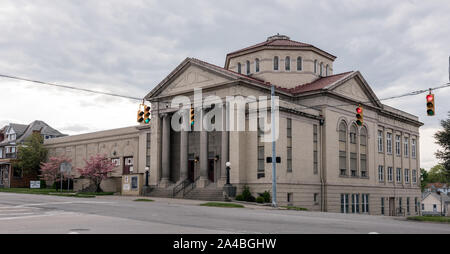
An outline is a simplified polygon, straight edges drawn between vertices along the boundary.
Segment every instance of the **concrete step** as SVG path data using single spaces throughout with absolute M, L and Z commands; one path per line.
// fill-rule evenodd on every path
M 173 190 L 172 189 L 162 188 L 155 188 L 150 191 L 146 193 L 144 193 L 144 196 L 155 197 L 172 198 L 173 192 Z
M 185 195 L 185 199 L 205 200 L 208 201 L 225 201 L 225 199 L 223 195 L 223 191 L 220 187 L 220 189 L 216 188 L 215 189 L 211 188 L 196 188 Z

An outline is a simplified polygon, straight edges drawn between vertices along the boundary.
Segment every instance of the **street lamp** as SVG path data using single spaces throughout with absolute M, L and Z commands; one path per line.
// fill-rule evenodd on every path
M 147 165 L 145 168 L 146 179 L 145 182 L 145 186 L 148 187 L 149 185 L 149 171 L 150 169 Z
M 230 162 L 226 162 L 226 172 L 227 178 L 226 185 L 230 185 L 230 168 L 231 164 Z

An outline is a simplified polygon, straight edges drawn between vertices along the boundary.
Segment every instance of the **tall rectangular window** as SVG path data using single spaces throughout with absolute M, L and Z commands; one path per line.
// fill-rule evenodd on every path
M 383 131 L 379 130 L 378 133 L 378 152 L 381 152 L 379 153 L 383 152 Z
M 367 177 L 367 167 L 366 156 L 365 154 L 361 154 L 360 156 L 361 168 L 361 177 Z
M 411 152 L 412 158 L 416 158 L 416 139 L 412 139 L 411 141 L 412 143 L 411 148 Z
M 362 212 L 365 213 L 369 213 L 369 194 L 362 194 Z
M 406 206 L 408 216 L 410 213 L 410 199 L 411 198 L 407 197 L 407 201 Z
M 151 149 L 150 151 L 151 143 L 151 133 L 147 133 L 146 146 L 146 166 L 149 167 L 150 167 L 150 159 Z
M 265 177 L 265 155 L 264 144 L 261 140 L 264 134 L 260 127 L 259 121 L 258 120 L 257 141 L 257 146 L 258 156 L 257 163 L 258 161 L 257 168 L 257 177 L 258 179 L 264 177 Z
M 387 133 L 386 141 L 387 147 L 386 149 L 388 154 L 392 154 L 392 133 Z
M 318 174 L 318 127 L 317 125 L 313 125 L 313 172 L 314 174 Z
M 412 183 L 416 184 L 417 182 L 417 172 L 414 168 L 412 171 Z
M 378 170 L 378 174 L 379 182 L 383 182 L 384 180 L 384 167 L 381 165 L 379 165 Z
M 417 215 L 418 211 L 418 198 L 416 197 L 414 198 L 415 202 L 414 200 L 415 204 L 414 206 L 415 208 L 415 212 Z
M 387 173 L 388 178 L 388 182 L 393 182 L 393 169 L 392 167 L 388 167 L 388 173 L 387 171 L 388 175 Z
M 401 154 L 401 137 L 400 135 L 396 135 L 395 146 L 395 151 L 397 156 L 400 156 Z
M 287 119 L 287 172 L 292 172 L 292 119 L 288 118 Z
M 357 153 L 350 153 L 350 162 L 351 176 L 357 176 Z
M 399 197 L 399 209 L 401 213 L 403 212 L 402 203 L 402 197 Z
M 396 171 L 396 177 L 397 183 L 401 183 L 402 177 L 402 170 L 401 168 L 397 168 Z
M 360 209 L 359 211 L 359 194 L 352 194 L 352 213 L 359 213 Z
M 407 157 L 409 156 L 409 139 L 410 138 L 406 137 L 404 139 L 404 156 Z
M 341 194 L 341 213 L 348 213 L 349 211 L 349 194 Z
M 409 183 L 409 179 L 410 177 L 409 173 L 409 169 L 405 169 L 404 175 L 405 181 L 405 183 Z
M 384 202 L 384 197 L 382 197 L 381 200 L 381 214 L 384 215 L 385 214 L 384 207 L 385 209 Z

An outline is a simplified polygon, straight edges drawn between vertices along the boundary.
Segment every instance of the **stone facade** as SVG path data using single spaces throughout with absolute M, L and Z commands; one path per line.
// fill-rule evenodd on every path
M 417 117 L 382 104 L 358 71 L 333 75 L 333 62 L 336 57 L 313 46 L 291 41 L 287 38 L 277 37 L 249 48 L 228 54 L 224 68 L 191 58 L 186 59 L 165 79 L 145 97 L 152 105 L 151 142 L 151 186 L 169 189 L 187 178 L 186 167 L 193 170 L 191 180 L 198 180 L 197 189 L 212 185 L 220 188 L 224 183 L 226 162 L 231 161 L 230 181 L 240 191 L 247 185 L 255 196 L 265 191 L 271 191 L 272 165 L 265 163 L 265 158 L 271 155 L 271 143 L 258 143 L 258 131 L 205 132 L 199 131 L 189 132 L 187 145 L 182 139 L 180 133 L 169 128 L 170 116 L 177 110 L 170 107 L 172 99 L 181 95 L 194 101 L 194 88 L 202 88 L 203 97 L 216 96 L 223 99 L 227 96 L 270 96 L 270 84 L 276 85 L 276 94 L 280 99 L 279 138 L 276 143 L 277 156 L 281 157 L 281 163 L 277 165 L 277 204 L 298 206 L 318 211 L 395 215 L 418 214 L 420 201 L 420 179 L 419 128 L 422 124 Z M 355 109 L 359 106 L 364 107 L 364 126 L 356 125 Z M 314 71 L 314 60 L 329 68 Z M 297 72 L 296 61 L 299 55 L 302 59 L 302 69 Z M 290 71 L 285 71 L 285 57 L 290 56 Z M 400 154 L 395 153 L 397 135 L 400 139 Z M 275 55 L 279 59 L 278 70 L 273 69 Z M 245 76 L 247 60 L 250 64 L 250 73 Z M 401 175 L 397 182 L 397 167 Z M 259 60 L 257 73 L 255 58 Z M 241 62 L 241 72 L 236 68 Z M 247 114 L 246 125 L 251 120 Z M 342 123 L 345 130 L 339 130 Z M 224 103 L 222 107 L 230 107 Z
M 85 160 L 97 154 L 105 155 L 109 158 L 116 160 L 119 163 L 110 175 L 110 177 L 102 182 L 101 187 L 104 191 L 111 192 L 121 192 L 122 175 L 126 172 L 126 174 L 144 172 L 146 166 L 141 164 L 139 150 L 140 131 L 135 126 L 124 128 L 104 131 L 46 140 L 44 144 L 49 150 L 49 157 L 54 156 L 60 157 L 63 156 L 70 158 L 72 161 L 72 171 L 71 175 L 74 179 L 74 190 L 78 191 L 88 187 L 92 184 L 86 179 L 80 179 L 79 174 L 76 168 L 81 168 L 85 166 Z M 125 167 L 129 169 L 131 165 L 133 170 L 126 170 Z

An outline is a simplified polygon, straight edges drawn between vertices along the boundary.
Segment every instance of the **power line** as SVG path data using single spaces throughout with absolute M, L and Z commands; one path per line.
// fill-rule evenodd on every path
M 0 74 L 0 77 L 18 80 L 30 82 L 37 84 L 40 84 L 57 87 L 81 91 L 93 93 L 130 99 L 139 101 L 143 101 L 143 98 L 128 96 L 114 93 L 97 91 L 93 90 L 63 85 L 35 80 L 28 79 L 15 76 Z M 377 101 L 382 101 L 411 96 L 418 95 L 430 91 L 437 90 L 445 88 L 450 87 L 450 83 L 446 83 L 446 84 L 432 88 L 414 91 L 399 95 L 380 99 Z M 334 107 L 334 108 L 346 106 L 355 105 L 355 103 L 344 103 L 346 104 L 331 105 L 327 105 L 327 107 Z M 317 110 L 318 105 L 313 106 L 309 106 L 298 104 L 303 109 L 313 109 Z M 370 103 L 373 101 L 361 101 L 359 103 Z
M 57 84 L 51 83 L 35 80 L 28 79 L 19 77 L 1 74 L 0 73 L 0 77 L 30 82 L 37 84 L 41 84 L 51 86 L 62 88 L 70 89 L 99 94 L 117 97 L 141 101 L 144 99 L 135 97 L 117 94 L 108 92 L 104 92 L 87 89 Z

